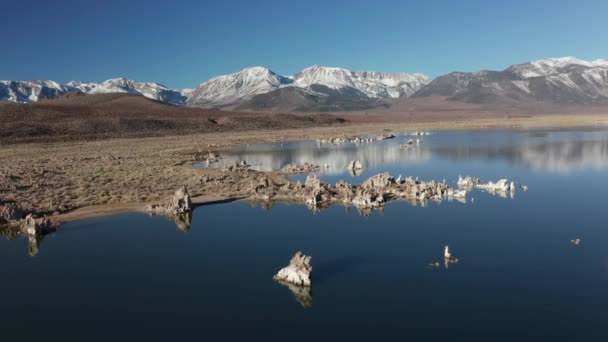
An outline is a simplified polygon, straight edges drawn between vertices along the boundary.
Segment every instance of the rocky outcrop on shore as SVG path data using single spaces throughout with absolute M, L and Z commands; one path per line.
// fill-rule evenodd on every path
M 191 198 L 186 187 L 184 185 L 173 194 L 168 200 L 165 204 L 157 204 L 151 205 L 146 208 L 146 211 L 150 213 L 162 215 L 178 215 L 193 211 L 192 210 L 192 203 Z
M 36 219 L 31 213 L 22 221 L 21 228 L 22 231 L 25 235 L 30 236 L 45 235 L 51 232 L 55 231 L 58 225 L 47 217 L 40 218 Z
M 23 219 L 25 215 L 25 211 L 18 205 L 14 203 L 7 203 L 0 207 L 0 225 L 9 224 L 13 223 L 18 222 Z
M 145 211 L 152 215 L 161 215 L 172 219 L 180 230 L 185 231 L 189 230 L 192 219 L 193 206 L 190 194 L 185 186 L 184 186 L 179 189 L 163 204 L 157 204 L 149 205 Z
M 317 139 L 317 142 L 321 144 L 339 144 L 343 143 L 348 142 L 348 139 L 344 137 L 328 137 L 330 138 L 325 138 Z
M 199 184 L 203 184 L 204 193 L 229 194 L 233 196 L 248 196 L 250 201 L 265 208 L 271 208 L 273 202 L 289 202 L 306 204 L 311 210 L 316 211 L 334 205 L 342 205 L 356 208 L 361 215 L 368 216 L 374 211 L 382 211 L 387 202 L 396 200 L 405 201 L 413 205 L 426 206 L 429 201 L 441 202 L 445 200 L 466 203 L 470 192 L 477 188 L 477 184 L 482 184 L 477 178 L 467 177 L 460 177 L 458 188 L 450 187 L 446 182 L 424 181 L 410 177 L 404 178 L 400 177 L 396 178 L 387 173 L 383 173 L 372 176 L 360 184 L 354 185 L 342 180 L 332 184 L 323 181 L 315 175 L 309 175 L 305 182 L 293 181 L 287 178 L 285 173 L 261 172 L 248 169 L 236 169 L 231 172 L 216 170 L 211 174 L 205 175 L 199 180 Z
M 45 236 L 56 231 L 60 225 L 59 222 L 48 217 L 36 218 L 33 214 L 29 214 L 24 218 L 21 214 L 25 212 L 18 205 L 13 204 L 0 209 L 4 214 L 9 213 L 12 215 L 3 215 L 4 222 L 0 226 L 0 235 L 10 239 L 21 238 L 28 238 L 28 251 L 30 256 L 36 256 L 39 251 L 39 245 Z
M 280 270 L 273 278 L 274 280 L 284 282 L 298 286 L 310 287 L 312 285 L 311 280 L 312 267 L 311 264 L 311 257 L 304 254 L 298 250 L 292 258 L 288 266 Z

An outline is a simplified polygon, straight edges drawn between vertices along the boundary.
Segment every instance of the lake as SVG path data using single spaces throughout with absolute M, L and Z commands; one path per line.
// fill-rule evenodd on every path
M 608 338 L 608 211 L 604 202 L 608 189 L 608 130 L 589 129 L 585 130 L 438 131 L 407 148 L 399 148 L 404 141 L 418 138 L 402 134 L 394 139 L 371 143 L 328 145 L 310 141 L 234 147 L 221 153 L 224 157 L 217 167 L 243 159 L 261 171 L 277 170 L 290 163 L 312 162 L 322 166 L 319 178 L 331 182 L 343 179 L 356 184 L 379 172 L 445 181 L 454 186 L 459 175 L 469 175 L 493 182 L 503 177 L 530 188 L 504 197 L 476 189 L 467 195 L 467 203 L 442 201 L 416 205 L 394 201 L 368 217 L 338 204 L 314 213 L 304 205 L 281 203 L 263 207 L 243 201 L 196 207 L 190 229 L 179 229 L 171 220 L 139 214 L 127 214 L 69 222 L 39 242 L 38 249 L 30 252 L 27 238 L 0 238 L 1 281 L 0 327 L 5 341 L 64 340 L 105 341 L 109 339 L 154 340 L 241 340 L 245 339 L 286 340 L 336 339 L 356 341 L 397 340 L 434 341 L 479 339 L 512 341 L 601 340 Z M 311 291 L 294 295 L 289 287 L 273 282 L 272 277 L 298 250 L 312 256 L 313 284 Z M 354 158 L 364 162 L 363 174 L 351 175 L 344 167 Z M 443 258 L 443 247 L 448 244 L 459 262 L 445 266 Z M 581 238 L 580 246 L 571 242 Z

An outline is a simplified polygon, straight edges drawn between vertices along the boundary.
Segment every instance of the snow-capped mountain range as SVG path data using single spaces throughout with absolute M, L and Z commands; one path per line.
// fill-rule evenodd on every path
M 137 82 L 123 78 L 117 78 L 108 80 L 100 83 L 73 81 L 63 85 L 53 81 L 0 81 L 0 102 L 30 103 L 43 99 L 50 99 L 58 97 L 69 92 L 81 92 L 87 94 L 112 93 L 127 93 L 141 95 L 155 100 L 178 105 L 184 105 L 187 97 L 180 91 L 170 89 L 158 83 L 147 83 Z
M 356 89 L 370 98 L 391 98 L 408 97 L 412 95 L 419 89 L 430 82 L 431 80 L 427 75 L 421 74 L 417 74 L 370 72 L 354 72 L 340 68 L 333 68 L 317 66 L 312 66 L 293 76 L 294 83 L 300 87 L 305 88 L 315 84 L 323 85 L 336 90 L 347 88 L 351 88 Z
M 319 85 L 353 96 L 375 98 L 392 98 L 410 96 L 431 80 L 428 76 L 420 74 L 394 74 L 375 72 L 353 72 L 345 69 L 314 66 L 301 71 L 294 76 L 281 76 L 269 69 L 261 67 L 248 68 L 233 74 L 218 76 L 213 78 L 194 89 L 174 90 L 157 83 L 142 83 L 123 78 L 111 79 L 100 83 L 73 81 L 64 85 L 51 81 L 0 81 L 0 101 L 5 101 L 22 103 L 35 102 L 40 99 L 53 98 L 71 91 L 76 91 L 88 94 L 111 93 L 127 93 L 143 95 L 149 98 L 173 104 L 200 107 L 215 107 L 222 108 L 239 105 L 259 94 L 265 94 L 284 87 L 295 87 L 303 89 L 307 92 L 318 94 L 310 86 Z
M 414 97 L 444 96 L 451 100 L 461 101 L 473 103 L 498 103 L 536 102 L 566 104 L 601 104 L 608 103 L 608 60 L 597 60 L 590 62 L 571 57 L 553 58 L 513 65 L 502 71 L 481 71 L 473 73 L 454 72 L 437 78 L 416 93 Z
M 55 98 L 69 91 L 68 87 L 65 86 L 53 81 L 6 81 L 0 80 L 0 102 L 8 102 L 23 103 L 34 102 L 44 98 Z
M 302 89 L 311 94 L 318 94 L 319 91 L 312 90 L 311 86 L 320 85 L 350 96 L 374 99 L 381 98 L 393 98 L 410 96 L 423 86 L 430 82 L 430 78 L 422 74 L 394 74 L 375 72 L 354 72 L 346 69 L 329 67 L 313 66 L 302 71 L 292 76 L 281 76 L 266 68 L 258 67 L 248 68 L 233 74 L 216 77 L 202 84 L 192 92 L 187 102 L 189 106 L 202 106 L 225 107 L 241 104 L 257 95 L 269 93 L 278 89 L 286 87 L 294 87 Z
M 138 94 L 156 100 L 173 104 L 183 105 L 187 98 L 181 91 L 171 89 L 159 83 L 146 83 L 138 82 L 122 78 L 108 80 L 101 83 L 97 83 L 74 81 L 65 84 L 72 89 L 76 89 L 87 94 L 112 93 L 125 93 Z
M 383 99 L 436 96 L 443 96 L 450 100 L 478 103 L 511 102 L 539 102 L 585 104 L 608 103 L 608 60 L 586 61 L 571 57 L 545 59 L 511 66 L 502 71 L 454 72 L 432 80 L 424 74 L 414 74 L 353 71 L 341 68 L 314 66 L 305 69 L 292 76 L 283 76 L 263 67 L 247 68 L 236 73 L 214 77 L 193 89 L 174 90 L 157 83 L 144 83 L 123 78 L 111 79 L 100 83 L 73 81 L 63 85 L 53 81 L 0 81 L 0 102 L 28 103 L 58 97 L 69 92 L 80 92 L 88 94 L 109 93 L 126 93 L 142 95 L 148 98 L 176 105 L 260 110 L 278 108 L 300 110 L 318 110 L 320 105 L 328 110 L 367 108 L 387 104 Z M 283 105 L 286 101 L 292 105 Z

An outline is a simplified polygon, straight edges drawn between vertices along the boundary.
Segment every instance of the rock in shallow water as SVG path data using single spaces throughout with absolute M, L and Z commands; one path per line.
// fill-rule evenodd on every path
M 48 218 L 35 219 L 31 213 L 23 220 L 21 228 L 24 235 L 31 236 L 35 236 L 47 234 L 48 232 L 56 230 L 57 224 L 53 222 Z
M 167 215 L 178 215 L 187 213 L 192 211 L 192 203 L 191 198 L 186 187 L 184 186 L 176 191 L 173 196 L 169 199 L 167 203 L 163 205 L 154 205 L 148 206 L 147 211 L 154 214 Z
M 193 204 L 187 188 L 184 186 L 176 191 L 173 196 L 171 196 L 165 204 L 156 204 L 148 206 L 145 211 L 152 215 L 161 215 L 172 219 L 180 230 L 185 231 L 189 230 L 192 219 Z
M 288 266 L 280 270 L 273 278 L 274 280 L 291 284 L 299 286 L 304 286 L 311 287 L 311 279 L 312 267 L 310 263 L 311 257 L 303 254 L 302 252 L 298 251 L 293 257 L 290 262 Z

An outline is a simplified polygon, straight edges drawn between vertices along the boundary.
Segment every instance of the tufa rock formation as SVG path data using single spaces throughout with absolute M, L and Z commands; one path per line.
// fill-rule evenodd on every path
M 23 221 L 21 226 L 21 230 L 24 235 L 31 236 L 36 236 L 45 235 L 56 230 L 57 224 L 52 221 L 47 217 L 38 219 L 35 219 L 32 214 L 28 214 Z
M 183 231 L 188 231 L 192 220 L 193 203 L 186 187 L 184 186 L 176 191 L 173 196 L 171 196 L 165 204 L 157 204 L 151 205 L 146 208 L 146 211 L 152 215 L 160 215 L 168 217 L 174 221 L 179 229 Z
M 306 162 L 303 164 L 289 164 L 284 167 L 283 168 L 281 172 L 294 174 L 295 173 L 310 173 L 319 171 L 320 167 L 311 163 Z
M 189 194 L 187 188 L 184 186 L 175 192 L 173 196 L 171 196 L 166 204 L 162 205 L 157 204 L 148 206 L 146 210 L 150 213 L 154 214 L 163 215 L 178 215 L 193 211 L 192 210 L 192 202 Z
M 288 266 L 280 270 L 273 278 L 274 280 L 300 286 L 311 287 L 311 279 L 312 267 L 310 263 L 312 257 L 304 255 L 304 254 L 298 250 L 291 260 Z

